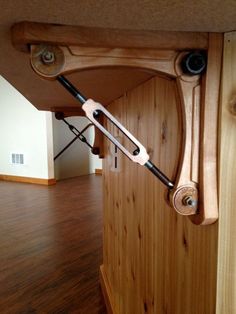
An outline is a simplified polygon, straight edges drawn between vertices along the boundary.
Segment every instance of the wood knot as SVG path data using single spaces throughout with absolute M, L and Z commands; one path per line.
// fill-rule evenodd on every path
M 183 234 L 182 241 L 183 241 L 183 245 L 186 251 L 188 251 L 188 244 L 187 240 L 185 236 L 185 234 Z
M 132 193 L 132 198 L 134 204 L 135 202 L 135 195 L 133 191 Z
M 148 306 L 146 301 L 144 301 L 144 312 L 147 313 L 148 311 Z
M 229 110 L 232 115 L 236 116 L 236 94 L 234 94 L 229 102 Z
M 138 226 L 138 234 L 140 240 L 142 238 L 142 234 L 140 224 Z
M 131 273 L 133 281 L 135 281 L 135 273 L 132 267 L 131 269 Z
M 167 122 L 165 119 L 162 123 L 161 132 L 161 136 L 162 144 L 164 144 L 167 140 Z

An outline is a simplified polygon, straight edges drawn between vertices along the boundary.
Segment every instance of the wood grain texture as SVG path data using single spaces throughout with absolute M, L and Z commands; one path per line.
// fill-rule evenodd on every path
M 174 187 L 170 192 L 170 198 L 172 206 L 178 212 L 184 215 L 193 215 L 197 213 L 198 203 L 198 193 L 199 171 L 199 142 L 200 114 L 201 100 L 200 95 L 201 91 L 201 87 L 198 76 L 189 77 L 185 75 L 181 75 L 176 81 L 180 98 L 181 107 L 179 110 L 181 118 L 181 123 L 183 131 L 181 147 L 181 156 L 178 162 L 178 173 L 175 180 Z M 196 201 L 195 206 L 186 206 L 182 201 L 189 196 Z
M 104 48 L 98 47 L 91 47 L 73 46 L 69 46 L 70 52 L 71 50 L 72 55 L 79 56 L 98 57 L 102 57 L 107 56 L 105 57 L 122 58 L 138 58 L 149 59 L 168 60 L 175 56 L 175 49 L 170 50 L 164 49 L 161 47 L 158 49 L 142 48 L 144 47 L 136 48 L 119 48 L 115 47 L 113 48 L 109 47 L 109 46 Z
M 143 167 L 134 164 L 120 154 L 117 163 L 117 169 L 113 168 L 114 149 L 113 145 L 105 141 L 105 156 L 103 172 L 104 186 L 104 270 L 111 289 L 112 300 L 117 314 L 143 313 L 157 314 L 204 314 L 214 314 L 216 301 L 216 273 L 218 224 L 205 227 L 193 225 L 188 218 L 178 215 L 173 209 L 169 207 L 164 197 L 167 191 L 157 179 Z M 156 77 L 141 85 L 107 107 L 115 117 L 120 121 L 147 147 L 153 161 L 166 175 L 172 179 L 176 176 L 179 157 L 182 131 L 178 115 L 180 101 L 175 81 L 168 79 Z M 115 136 L 120 136 L 125 145 L 125 140 L 119 132 L 108 125 Z
M 43 43 L 48 44 L 52 44 L 64 46 L 80 46 L 95 47 L 134 48 L 149 48 L 170 49 L 174 49 L 177 47 L 180 49 L 206 49 L 208 42 L 208 34 L 203 32 L 202 33 L 186 32 L 165 32 L 159 31 L 127 30 L 103 28 L 92 28 L 80 26 L 58 25 L 30 22 L 20 22 L 12 26 L 12 41 L 14 46 L 21 51 L 28 51 L 28 44 L 39 44 Z
M 81 107 L 79 103 L 77 103 L 77 107 L 70 107 L 66 106 L 62 107 L 51 107 L 51 111 L 56 113 L 59 112 L 63 113 L 64 117 L 79 116 L 85 116 L 85 114 Z
M 60 181 L 54 186 L 49 187 L 0 181 L 0 283 L 0 314 L 27 313 L 51 313 L 106 314 L 105 307 L 99 285 L 99 266 L 102 260 L 102 180 L 100 176 L 91 175 Z
M 52 42 L 50 45 L 31 45 L 30 48 L 31 52 L 30 59 L 32 67 L 36 73 L 43 77 L 50 79 L 55 79 L 58 75 L 99 68 L 103 69 L 111 67 L 114 68 L 120 68 L 118 67 L 139 69 L 147 72 L 151 75 L 155 75 L 156 72 L 164 73 L 174 77 L 176 74 L 174 64 L 177 54 L 175 50 L 171 51 L 167 50 L 166 51 L 142 49 L 140 51 L 131 49 L 119 49 L 119 53 L 117 53 L 117 49 L 104 49 L 99 56 L 96 54 L 97 48 L 89 48 L 90 53 L 88 55 L 86 49 L 81 50 L 80 54 L 74 55 L 70 46 L 54 46 Z M 55 61 L 50 64 L 45 64 L 42 59 L 42 55 L 44 51 L 50 51 L 55 57 Z
M 213 34 L 209 34 L 209 38 L 208 61 L 206 74 L 203 85 L 202 93 L 201 122 L 200 158 L 200 168 L 199 190 L 200 194 L 199 199 L 199 215 L 191 219 L 196 222 L 201 220 L 203 224 L 214 223 L 218 218 L 218 172 L 218 158 L 217 154 L 218 148 L 218 129 L 220 90 L 222 64 L 223 34 Z
M 217 289 L 217 314 L 234 314 L 236 311 L 236 289 L 235 285 L 236 279 L 236 213 L 235 209 L 236 197 L 235 191 L 236 169 L 235 157 L 236 153 L 236 32 L 226 33 L 224 39 L 224 50 L 221 99 L 220 122 L 221 126 L 219 132 L 220 141 L 219 154 L 219 215 L 219 235 Z
M 56 180 L 55 178 L 49 179 L 36 178 L 28 177 L 16 176 L 8 175 L 4 175 L 0 174 L 0 180 L 3 181 L 10 181 L 14 182 L 29 183 L 33 184 L 48 185 L 52 185 L 56 184 Z
M 112 298 L 111 291 L 108 280 L 107 279 L 106 275 L 104 271 L 104 267 L 105 266 L 101 265 L 100 270 L 100 281 L 103 294 L 104 299 L 106 304 L 106 307 L 108 314 L 115 314 L 115 311 L 114 306 L 112 302 Z

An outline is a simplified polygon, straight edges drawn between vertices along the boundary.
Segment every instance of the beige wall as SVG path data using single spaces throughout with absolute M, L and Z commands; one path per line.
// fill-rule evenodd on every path
M 59 179 L 94 173 L 96 168 L 102 168 L 102 161 L 91 153 L 89 148 L 78 140 L 62 155 L 54 163 L 53 158 L 74 136 L 63 122 L 56 120 L 51 112 L 37 110 L 31 103 L 10 84 L 4 78 L 0 76 L 0 111 L 1 115 L 0 132 L 0 174 L 7 175 L 49 179 L 54 177 L 54 168 L 56 178 Z M 85 117 L 73 117 L 67 119 L 81 131 L 89 122 Z M 13 165 L 11 162 L 11 153 L 24 153 L 25 161 L 25 165 Z M 92 127 L 84 133 L 89 142 L 93 144 L 94 132 Z
M 51 112 L 39 111 L 29 102 L 11 85 L 2 77 L 0 75 L 0 112 L 1 116 L 0 131 L 0 174 L 49 179 L 54 177 L 53 154 L 52 121 L 52 117 Z M 13 165 L 11 162 L 11 153 L 23 153 L 25 158 L 25 165 Z

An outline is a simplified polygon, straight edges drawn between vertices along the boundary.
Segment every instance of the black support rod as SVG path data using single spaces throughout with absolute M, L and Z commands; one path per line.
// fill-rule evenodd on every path
M 91 148 L 93 147 L 87 142 L 87 141 L 84 135 L 83 136 L 83 132 L 87 129 L 87 125 L 82 131 L 79 131 L 76 127 L 69 123 L 63 118 L 62 121 L 66 124 L 67 124 L 71 132 L 75 134 L 81 141 L 85 143 Z
M 149 161 L 144 164 L 144 166 L 146 166 L 148 170 L 149 170 L 157 177 L 158 177 L 161 182 L 166 185 L 169 189 L 173 189 L 174 185 L 174 183 L 169 180 L 163 172 L 159 169 L 149 160 Z
M 87 141 L 84 135 L 83 134 L 89 127 L 93 125 L 94 124 L 90 123 L 81 131 L 80 131 L 75 127 L 67 122 L 63 117 L 61 120 L 68 125 L 69 128 L 71 132 L 75 134 L 75 138 L 70 141 L 54 158 L 54 161 L 65 151 L 78 139 L 82 142 L 86 144 L 90 147 L 91 151 L 93 148 L 93 146 L 87 142 Z
M 68 81 L 64 76 L 61 75 L 57 77 L 57 79 L 69 92 L 70 93 L 77 99 L 79 100 L 81 104 L 83 104 L 85 103 L 87 99 L 76 89 L 76 87 L 71 84 L 72 83 Z
M 92 145 L 89 144 L 87 140 L 83 134 L 87 128 L 91 125 L 92 125 L 92 123 L 87 126 L 81 131 L 79 131 L 76 127 L 69 123 L 63 118 L 64 119 L 62 119 L 65 124 L 67 124 L 71 132 L 77 136 L 75 137 L 77 137 L 83 142 L 87 144 L 91 149 L 93 148 Z
M 65 151 L 79 138 L 76 136 L 75 135 L 74 139 L 71 140 L 58 154 L 54 157 L 54 161 Z

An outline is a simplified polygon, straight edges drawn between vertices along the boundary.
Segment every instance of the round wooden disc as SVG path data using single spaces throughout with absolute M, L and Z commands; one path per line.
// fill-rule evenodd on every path
M 177 212 L 183 215 L 193 215 L 197 213 L 198 201 L 198 191 L 195 187 L 191 186 L 183 186 L 173 192 L 172 198 L 172 202 L 173 206 Z M 187 197 L 189 197 L 194 201 L 194 205 L 193 206 L 189 206 L 184 203 L 184 199 Z
M 60 74 L 63 68 L 65 61 L 64 54 L 62 50 L 58 47 L 57 46 L 45 45 L 38 45 L 32 50 L 31 57 L 31 64 L 34 70 L 39 74 L 46 77 L 54 77 Z M 49 63 L 45 63 L 43 60 L 43 54 L 47 51 L 54 55 L 53 62 Z

